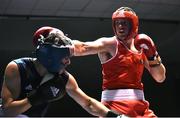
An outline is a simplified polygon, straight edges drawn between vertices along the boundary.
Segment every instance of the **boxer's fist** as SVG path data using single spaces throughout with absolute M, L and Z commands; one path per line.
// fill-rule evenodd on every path
M 39 28 L 33 35 L 33 44 L 35 47 L 39 44 L 39 40 L 42 38 L 44 38 L 48 37 L 50 33 L 59 33 L 60 35 L 64 35 L 64 33 L 60 30 L 56 28 L 48 26 L 46 26 Z
M 140 34 L 136 36 L 134 42 L 134 44 L 137 50 L 139 50 L 143 49 L 143 51 L 148 59 L 150 59 L 157 55 L 156 47 L 155 47 L 154 43 L 150 37 L 145 34 Z
M 134 44 L 136 49 L 139 50 L 143 50 L 144 53 L 149 61 L 149 65 L 152 66 L 159 65 L 161 62 L 161 60 L 157 52 L 155 45 L 153 41 L 150 37 L 145 34 L 139 34 L 135 37 Z
M 42 27 L 37 30 L 33 35 L 33 45 L 36 46 L 38 45 L 38 39 L 42 38 L 41 37 L 41 36 L 46 37 L 48 36 L 50 32 L 54 29 L 53 27 L 45 26 L 46 27 Z

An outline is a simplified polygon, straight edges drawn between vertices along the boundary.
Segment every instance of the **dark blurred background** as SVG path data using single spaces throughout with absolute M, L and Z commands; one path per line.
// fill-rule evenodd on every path
M 146 70 L 144 71 L 143 80 L 145 88 L 145 97 L 150 103 L 150 108 L 159 116 L 180 116 L 180 97 L 179 93 L 180 87 L 179 85 L 180 81 L 180 72 L 179 74 L 180 61 L 180 0 L 163 0 L 159 1 L 155 0 L 113 0 L 33 0 L 29 1 L 25 0 L 1 0 L 0 3 L 0 65 L 0 79 L 2 84 L 4 70 L 7 64 L 13 59 L 26 56 L 32 56 L 32 52 L 34 49 L 32 45 L 32 35 L 39 27 L 46 26 L 52 26 L 60 29 L 67 33 L 70 38 L 85 41 L 90 41 L 102 37 L 108 37 L 113 36 L 113 33 L 111 23 L 111 16 L 114 10 L 122 6 L 127 6 L 133 8 L 140 18 L 139 33 L 145 33 L 152 38 L 157 46 L 158 51 L 167 70 L 167 77 L 165 82 L 161 84 L 155 82 Z M 81 89 L 90 96 L 100 100 L 101 94 L 101 66 L 99 61 L 97 55 L 90 55 L 92 56 L 77 57 L 73 57 L 70 65 L 67 70 L 74 75 Z M 64 98 L 50 105 L 47 116 L 91 116 L 76 103 L 67 95 Z

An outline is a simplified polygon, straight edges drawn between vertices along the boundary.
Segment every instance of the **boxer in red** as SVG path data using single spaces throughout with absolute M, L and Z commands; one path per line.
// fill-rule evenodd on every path
M 127 116 L 136 117 L 157 117 L 152 110 L 149 109 L 149 103 L 145 100 L 142 81 L 141 81 L 144 68 L 146 68 L 152 76 L 156 82 L 161 83 L 165 80 L 165 76 L 166 72 L 165 66 L 162 64 L 161 59 L 151 38 L 145 34 L 138 34 L 138 28 L 139 20 L 136 14 L 131 8 L 127 7 L 121 7 L 114 12 L 112 16 L 112 24 L 115 36 L 111 37 L 103 37 L 91 42 L 83 42 L 76 40 L 72 40 L 73 45 L 71 49 L 71 55 L 76 56 L 81 56 L 94 54 L 98 54 L 100 60 L 102 65 L 102 75 L 103 77 L 101 102 L 107 107 L 120 113 L 126 114 Z

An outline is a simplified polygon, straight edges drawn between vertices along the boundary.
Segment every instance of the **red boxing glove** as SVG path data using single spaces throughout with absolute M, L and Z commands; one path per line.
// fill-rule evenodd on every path
M 150 37 L 145 34 L 139 34 L 135 37 L 134 44 L 137 50 L 139 50 L 143 49 L 143 51 L 145 54 L 147 58 L 151 60 L 151 58 L 152 58 L 157 55 L 156 47 L 155 47 L 154 43 Z
M 36 47 L 38 44 L 38 39 L 42 37 L 39 35 L 42 35 L 43 37 L 47 37 L 49 34 L 53 29 L 53 27 L 45 26 L 40 28 L 34 33 L 33 38 L 33 45 Z
M 160 65 L 161 64 L 161 60 L 158 54 L 155 46 L 153 41 L 150 37 L 145 34 L 139 34 L 135 37 L 134 44 L 137 50 L 143 50 L 144 53 L 149 61 L 149 65 L 152 66 Z
M 41 38 L 41 34 L 45 39 L 51 32 L 57 32 L 61 34 L 62 35 L 64 35 L 64 33 L 60 30 L 56 28 L 48 26 L 45 26 L 40 28 L 34 33 L 33 38 L 33 44 L 36 48 L 37 44 L 38 46 L 39 40 Z

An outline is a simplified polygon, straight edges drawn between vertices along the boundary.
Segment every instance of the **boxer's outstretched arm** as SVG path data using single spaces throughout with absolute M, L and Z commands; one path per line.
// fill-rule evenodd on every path
M 112 44 L 116 43 L 113 38 L 109 38 L 103 37 L 104 38 L 100 38 L 94 41 L 82 42 L 83 41 L 73 40 L 72 39 L 73 47 L 71 48 L 72 56 L 81 56 L 88 55 L 97 54 L 101 52 L 106 52 L 110 49 L 111 49 Z
M 86 111 L 95 116 L 100 116 L 104 117 L 108 116 L 110 117 L 114 116 L 118 116 L 120 115 L 116 113 L 111 111 L 100 102 L 93 98 L 88 96 L 89 95 L 87 95 L 79 88 L 77 83 L 73 76 L 69 74 L 69 78 L 68 82 L 66 86 L 67 93 L 79 104 L 83 107 Z

